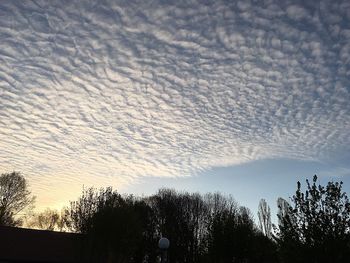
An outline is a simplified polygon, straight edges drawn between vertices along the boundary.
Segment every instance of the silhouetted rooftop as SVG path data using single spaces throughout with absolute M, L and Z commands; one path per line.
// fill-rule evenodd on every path
M 30 229 L 0 226 L 0 263 L 3 262 L 81 262 L 79 256 L 81 249 L 83 235 L 78 234 Z

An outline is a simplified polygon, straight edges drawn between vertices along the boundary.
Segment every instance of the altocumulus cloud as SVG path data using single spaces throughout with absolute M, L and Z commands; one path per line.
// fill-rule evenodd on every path
M 182 176 L 191 175 L 211 167 L 229 165 L 265 158 L 288 158 L 318 160 L 332 158 L 349 149 L 350 111 L 350 1 L 272 1 L 97 1 L 1 1 L 0 6 L 0 165 L 1 171 L 17 169 L 34 178 L 33 183 L 38 191 L 50 191 L 54 200 L 58 186 L 75 186 L 80 189 L 82 183 L 99 185 L 112 184 L 122 187 L 143 176 Z

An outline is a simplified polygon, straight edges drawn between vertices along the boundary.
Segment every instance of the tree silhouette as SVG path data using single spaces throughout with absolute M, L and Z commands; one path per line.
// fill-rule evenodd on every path
M 315 174 L 312 184 L 306 179 L 307 188 L 304 194 L 302 191 L 300 182 L 297 183 L 297 189 L 295 194 L 292 198 L 293 207 L 289 207 L 289 211 L 280 218 L 280 231 L 278 235 L 278 241 L 283 262 L 346 262 L 350 255 L 350 203 L 346 193 L 342 191 L 342 182 L 329 182 L 326 187 L 320 185 L 316 185 L 317 177 Z
M 170 262 L 196 262 L 200 255 L 200 246 L 203 236 L 202 222 L 203 213 L 205 213 L 205 205 L 200 196 L 197 194 L 190 195 L 189 193 L 178 193 L 174 190 L 170 189 L 160 189 L 157 194 L 149 198 L 149 203 L 155 213 L 156 227 L 156 232 L 158 237 L 165 236 L 171 240 L 171 244 L 168 258 Z
M 82 194 L 77 201 L 71 201 L 69 206 L 64 209 L 64 219 L 66 227 L 71 231 L 81 233 L 88 233 L 92 226 L 92 217 L 96 214 L 98 207 L 99 200 L 104 194 L 104 192 L 111 191 L 109 187 L 105 190 L 101 188 L 99 192 L 97 189 L 91 187 L 87 189 L 83 189 Z
M 98 190 L 93 188 L 84 189 L 80 198 L 76 201 L 70 203 L 70 207 L 65 208 L 65 220 L 67 227 L 76 232 L 86 234 L 87 238 L 85 249 L 90 259 L 95 262 L 107 261 L 118 262 L 140 262 L 146 254 L 153 254 L 148 252 L 146 241 L 149 241 L 150 234 L 148 233 L 152 230 L 148 221 L 151 217 L 150 212 L 148 208 L 143 201 L 138 200 L 131 196 L 124 197 L 119 194 L 110 187 Z M 154 247 L 151 248 L 155 251 Z
M 159 238 L 163 236 L 167 237 L 171 243 L 168 253 L 168 263 L 175 263 L 185 262 L 192 263 L 199 262 L 237 262 L 275 262 L 275 253 L 276 249 L 272 241 L 260 233 L 255 225 L 251 213 L 247 208 L 239 206 L 232 197 L 222 195 L 218 193 L 202 195 L 196 193 L 178 192 L 172 189 L 160 189 L 157 194 L 142 199 L 131 196 L 122 196 L 110 188 L 100 190 L 92 189 L 84 190 L 81 197 L 75 202 L 71 202 L 71 206 L 66 209 L 66 221 L 68 226 L 80 233 L 86 233 L 88 240 L 86 249 L 90 254 L 92 261 L 141 262 L 147 257 L 148 262 L 155 262 L 158 254 L 157 245 Z
M 53 210 L 48 208 L 42 212 L 32 214 L 26 220 L 25 226 L 27 227 L 46 230 L 52 230 L 50 231 L 56 230 L 61 231 L 65 228 L 64 219 L 62 213 L 60 214 L 57 210 Z
M 104 196 L 100 200 L 97 211 L 92 218 L 93 225 L 91 229 L 88 233 L 89 237 L 92 238 L 94 247 L 97 248 L 98 260 L 105 259 L 116 262 L 134 262 L 134 256 L 140 245 L 143 238 L 143 232 L 141 219 L 140 219 L 134 206 L 135 202 L 132 197 L 124 198 L 116 192 L 104 192 Z
M 292 209 L 291 205 L 284 199 L 280 197 L 277 200 L 277 204 L 278 212 L 277 216 L 278 220 L 278 226 L 283 226 L 283 222 L 287 217 L 289 220 L 293 220 L 293 223 L 295 220 L 294 215 L 291 213 Z
M 0 225 L 11 226 L 16 226 L 22 224 L 22 220 L 16 216 L 22 211 L 26 208 L 34 203 L 35 197 L 31 196 L 31 193 L 28 189 L 28 185 L 26 179 L 18 172 L 13 172 L 11 173 L 4 173 L 0 175 Z
M 223 196 L 219 194 L 209 195 L 212 214 L 209 226 L 208 245 L 208 262 L 220 263 L 237 262 L 276 262 L 277 259 L 275 247 L 273 241 L 261 234 L 256 227 L 249 209 L 239 206 L 232 198 Z

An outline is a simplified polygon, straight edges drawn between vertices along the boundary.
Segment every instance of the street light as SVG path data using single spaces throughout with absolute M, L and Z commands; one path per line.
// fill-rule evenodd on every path
M 166 263 L 167 261 L 167 250 L 169 247 L 170 243 L 168 239 L 164 237 L 163 237 L 159 240 L 158 245 L 158 246 L 161 251 L 161 263 Z

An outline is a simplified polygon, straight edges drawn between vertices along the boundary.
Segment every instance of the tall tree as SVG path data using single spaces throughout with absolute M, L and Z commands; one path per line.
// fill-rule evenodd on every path
M 80 198 L 76 201 L 70 203 L 70 207 L 65 208 L 65 221 L 68 228 L 76 232 L 86 234 L 87 240 L 85 249 L 90 259 L 97 262 L 105 261 L 120 262 L 132 262 L 141 261 L 146 252 L 142 249 L 141 244 L 145 244 L 146 231 L 144 226 L 148 226 L 147 218 L 141 216 L 149 216 L 147 208 L 140 202 L 131 196 L 124 197 L 119 194 L 110 187 L 98 190 L 94 188 L 84 189 Z
M 25 178 L 18 172 L 14 172 L 10 173 L 4 173 L 0 175 L 0 225 L 12 226 L 16 226 L 22 223 L 21 219 L 17 217 L 21 211 L 34 203 L 35 197 L 32 196 L 30 191 L 29 191 L 27 182 Z
M 207 262 L 219 263 L 238 262 L 276 262 L 276 258 L 275 247 L 272 240 L 261 234 L 261 232 L 256 230 L 251 212 L 245 207 L 241 207 L 230 197 L 226 197 L 219 194 L 207 195 L 207 199 L 210 205 L 212 214 L 209 221 L 208 230 L 208 249 Z
M 271 213 L 270 208 L 267 203 L 265 199 L 261 199 L 259 203 L 258 212 L 259 225 L 260 229 L 264 235 L 270 238 L 271 236 L 272 227 L 271 218 Z
M 284 262 L 346 262 L 350 256 L 350 203 L 346 193 L 342 191 L 342 182 L 329 182 L 325 187 L 317 184 L 317 176 L 315 175 L 311 184 L 307 179 L 306 182 L 307 186 L 304 194 L 301 188 L 301 183 L 297 182 L 297 189 L 295 194 L 292 198 L 293 207 L 288 208 L 289 211 L 280 218 L 280 231 L 277 239 Z
M 122 196 L 115 191 L 106 191 L 100 198 L 97 211 L 93 216 L 92 221 L 92 227 L 87 234 L 91 241 L 93 246 L 96 250 L 98 257 L 94 258 L 99 261 L 105 260 L 114 262 L 127 263 L 135 262 L 135 257 L 142 241 L 143 237 L 142 220 L 137 213 L 135 206 L 136 201 L 131 196 L 123 198 Z
M 191 210 L 192 200 L 188 193 L 179 193 L 172 189 L 160 189 L 156 195 L 149 198 L 149 203 L 155 213 L 156 226 L 158 238 L 164 236 L 170 240 L 171 244 L 169 251 L 169 262 L 191 262 L 194 256 L 194 251 L 198 250 L 194 247 L 198 240 L 195 236 L 196 221 Z
M 101 189 L 100 191 L 94 188 L 89 188 L 87 189 L 83 189 L 82 194 L 77 201 L 71 201 L 69 206 L 64 209 L 64 220 L 67 228 L 71 231 L 81 233 L 87 233 L 92 227 L 92 219 L 95 213 L 97 212 L 99 200 L 103 194 L 105 190 Z M 110 189 L 106 189 L 106 191 L 110 191 Z
M 296 218 L 295 220 L 295 215 L 292 213 L 293 209 L 289 202 L 284 199 L 280 197 L 277 199 L 277 203 L 278 213 L 277 211 L 278 225 L 280 227 L 282 227 L 287 218 L 289 218 L 287 219 L 293 222 L 290 224 L 295 224 Z

